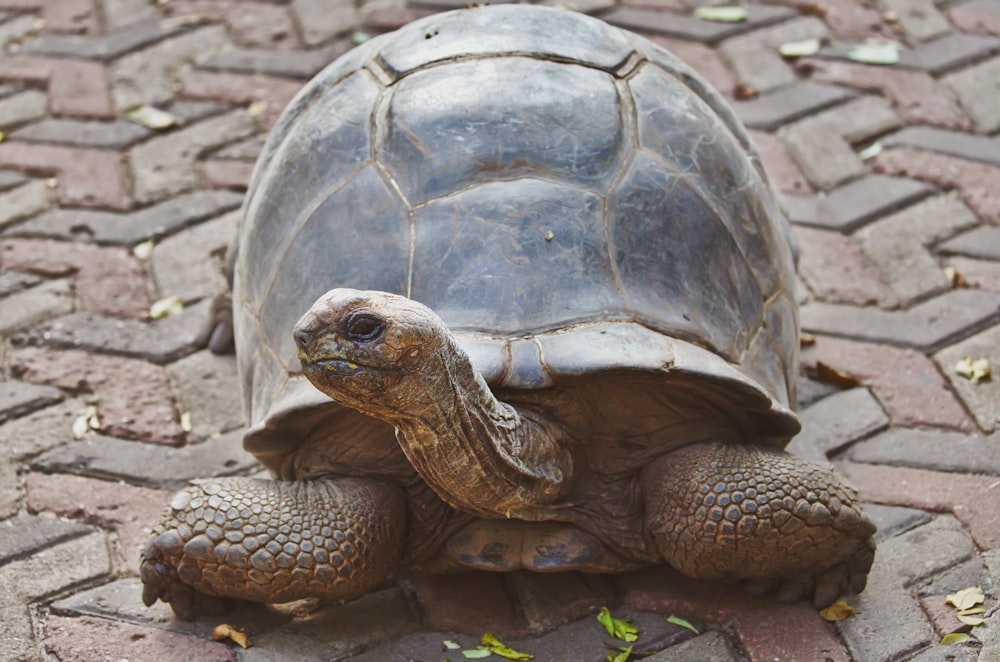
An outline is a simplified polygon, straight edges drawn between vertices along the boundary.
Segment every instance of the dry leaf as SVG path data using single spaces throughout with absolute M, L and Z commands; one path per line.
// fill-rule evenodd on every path
M 800 347 L 808 347 L 816 345 L 817 341 L 816 337 L 811 335 L 805 334 L 800 334 Z
M 260 116 L 267 111 L 269 104 L 265 101 L 254 101 L 247 107 L 247 111 L 250 116 L 255 118 Z
M 745 101 L 755 99 L 758 95 L 757 90 L 745 84 L 741 84 L 734 85 L 733 92 L 733 97 L 738 100 Z
M 129 121 L 154 130 L 164 130 L 182 123 L 180 119 L 172 114 L 149 105 L 142 105 L 129 108 L 124 111 L 124 115 Z
M 960 611 L 970 609 L 984 602 L 985 596 L 980 586 L 973 586 L 961 590 L 956 593 L 947 595 L 945 600 L 946 604 L 950 604 Z
M 628 642 L 633 642 L 637 640 L 638 636 L 638 629 L 631 624 L 629 619 L 617 619 L 612 617 L 607 607 L 602 607 L 596 618 L 605 628 L 609 635 L 621 640 Z
M 839 599 L 819 612 L 820 616 L 825 620 L 829 622 L 838 622 L 846 619 L 855 613 L 856 609 L 848 604 L 844 600 Z
M 221 641 L 229 639 L 244 649 L 248 648 L 252 645 L 245 634 L 227 624 L 219 624 L 213 631 L 212 636 L 214 641 Z
M 484 649 L 490 653 L 510 660 L 523 661 L 531 660 L 534 656 L 530 654 L 520 652 L 508 647 L 498 640 L 494 635 L 488 633 L 483 635 L 479 649 Z
M 874 42 L 857 45 L 851 48 L 847 55 L 850 60 L 866 64 L 885 65 L 892 65 L 898 63 L 899 59 L 899 50 L 895 43 L 888 42 Z
M 191 416 L 190 412 L 183 412 L 180 417 L 180 426 L 183 431 L 187 433 L 192 432 Z
M 780 45 L 778 50 L 780 55 L 786 58 L 796 58 L 809 56 L 813 55 L 819 51 L 822 44 L 821 40 L 817 38 L 787 42 Z
M 133 255 L 137 258 L 144 261 L 148 260 L 152 255 L 154 247 L 154 242 L 150 240 L 138 244 L 133 247 Z
M 695 8 L 693 15 L 702 20 L 716 22 L 741 22 L 746 20 L 747 16 L 747 12 L 745 8 L 738 6 L 702 6 Z
M 56 177 L 51 177 L 45 180 L 45 185 L 51 189 L 55 189 L 58 185 L 58 181 Z
M 992 375 L 991 366 L 987 358 L 973 359 L 967 356 L 956 363 L 954 367 L 956 374 L 969 380 L 975 385 L 982 381 L 990 379 Z
M 456 642 L 452 640 L 443 640 L 442 645 L 442 650 L 457 650 L 462 647 Z
M 883 148 L 880 142 L 876 141 L 867 147 L 857 153 L 858 158 L 863 161 L 871 159 L 875 157 L 881 153 Z
M 856 377 L 848 373 L 839 370 L 819 361 L 816 365 L 816 378 L 821 381 L 835 385 L 842 388 L 850 388 L 860 385 L 861 381 Z
M 72 425 L 72 432 L 75 439 L 81 439 L 91 430 L 99 430 L 101 426 L 96 406 L 91 405 L 81 410 Z
M 183 301 L 180 296 L 176 295 L 159 300 L 151 305 L 148 316 L 152 319 L 161 319 L 180 312 L 183 308 Z
M 977 616 L 963 614 L 960 613 L 955 615 L 959 621 L 970 626 L 977 626 L 982 625 L 986 622 L 984 618 Z
M 946 277 L 953 288 L 967 288 L 968 284 L 963 275 L 953 267 L 945 267 L 944 272 Z
M 696 635 L 698 635 L 701 633 L 691 623 L 686 620 L 681 618 L 674 615 L 670 615 L 667 619 L 669 623 L 685 628 L 691 631 Z
M 941 645 L 954 645 L 963 643 L 971 639 L 971 635 L 964 633 L 952 633 L 943 637 L 940 642 Z

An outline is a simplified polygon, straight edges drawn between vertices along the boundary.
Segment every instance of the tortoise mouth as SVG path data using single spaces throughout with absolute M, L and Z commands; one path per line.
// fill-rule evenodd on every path
M 332 358 L 324 358 L 310 361 L 304 368 L 308 370 L 341 376 L 353 376 L 370 373 L 376 371 L 381 371 L 379 368 L 341 358 Z

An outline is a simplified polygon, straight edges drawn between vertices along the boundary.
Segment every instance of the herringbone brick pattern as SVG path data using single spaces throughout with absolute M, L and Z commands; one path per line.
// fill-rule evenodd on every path
M 192 478 L 258 470 L 240 446 L 241 416 L 234 362 L 204 350 L 209 301 L 224 287 L 222 263 L 254 160 L 283 106 L 312 75 L 358 40 L 434 12 L 465 6 L 461 0 L 267 0 L 0 0 L 0 361 L 0 657 L 5 660 L 219 660 L 442 659 L 441 639 L 457 639 L 467 648 L 490 629 L 542 660 L 604 660 L 603 633 L 590 616 L 601 604 L 635 617 L 651 660 L 1000 660 L 1000 622 L 990 610 L 967 644 L 945 647 L 936 643 L 946 634 L 967 630 L 942 597 L 965 586 L 982 585 L 991 611 L 1000 591 L 1000 378 L 971 383 L 954 368 L 963 357 L 1000 359 L 1000 0 L 773 0 L 747 4 L 747 21 L 715 24 L 691 15 L 699 0 L 571 0 L 554 2 L 644 34 L 673 50 L 729 97 L 756 144 L 795 225 L 801 252 L 799 296 L 804 330 L 802 402 L 805 430 L 791 448 L 804 456 L 834 461 L 862 490 L 880 527 L 878 558 L 866 593 L 850 600 L 859 612 L 834 626 L 805 604 L 778 606 L 711 583 L 691 582 L 663 568 L 614 578 L 572 574 L 412 578 L 345 605 L 304 602 L 281 608 L 246 607 L 224 619 L 247 632 L 256 646 L 244 651 L 210 640 L 216 619 L 176 622 L 164 606 L 141 607 L 136 550 L 171 492 Z M 849 46 L 871 38 L 896 40 L 902 47 L 898 65 L 864 64 L 848 59 Z M 171 113 L 177 125 L 156 131 L 128 120 L 128 109 L 144 103 Z M 782 43 L 822 39 L 821 51 L 796 60 L 780 56 Z M 149 321 L 150 304 L 174 295 L 185 303 L 182 313 Z M 661 618 L 673 613 L 711 631 L 697 638 Z

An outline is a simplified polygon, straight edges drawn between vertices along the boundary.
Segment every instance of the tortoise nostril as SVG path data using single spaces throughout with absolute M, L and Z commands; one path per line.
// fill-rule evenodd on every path
M 296 344 L 300 350 L 306 350 L 315 336 L 315 330 L 305 326 L 299 326 L 293 331 L 294 339 Z

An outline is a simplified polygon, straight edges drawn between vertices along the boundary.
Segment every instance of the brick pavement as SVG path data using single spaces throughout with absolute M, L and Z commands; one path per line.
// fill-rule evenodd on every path
M 712 582 L 692 582 L 663 567 L 616 577 L 472 574 L 458 578 L 412 577 L 344 605 L 307 601 L 271 608 L 244 606 L 224 619 L 247 631 L 256 646 L 244 651 L 210 640 L 215 619 L 178 623 L 164 606 L 141 607 L 135 552 L 168 494 L 192 478 L 258 471 L 242 449 L 235 365 L 203 350 L 208 301 L 223 287 L 222 260 L 262 137 L 298 88 L 363 32 L 373 35 L 427 14 L 465 4 L 454 0 L 274 0 L 267 2 L 187 0 L 0 0 L 0 329 L 4 378 L 0 391 L 0 660 L 198 660 L 441 659 L 443 638 L 469 646 L 490 629 L 542 660 L 604 660 L 604 636 L 590 615 L 603 604 L 635 619 L 644 633 L 636 650 L 652 660 L 1000 660 L 1000 625 L 992 612 L 969 644 L 939 647 L 942 635 L 970 629 L 956 620 L 942 596 L 966 586 L 981 585 L 993 610 L 1000 585 L 1000 379 L 973 384 L 953 371 L 962 357 L 987 358 L 1000 367 L 1000 0 L 775 0 L 752 4 L 743 24 L 706 23 L 690 16 L 698 0 L 606 0 L 562 2 L 645 34 L 675 51 L 732 100 L 782 194 L 801 244 L 802 322 L 810 341 L 803 350 L 803 434 L 791 445 L 795 453 L 836 463 L 861 489 L 880 528 L 878 553 L 867 592 L 848 601 L 859 611 L 838 625 L 828 624 L 806 605 L 777 606 Z M 896 39 L 902 47 L 899 65 L 877 66 L 846 60 L 847 45 L 871 37 Z M 156 104 L 180 120 L 175 128 L 158 132 L 129 122 L 122 110 L 139 103 Z M 817 55 L 790 62 L 776 52 L 782 42 L 823 38 Z M 185 302 L 184 312 L 160 321 L 145 320 L 150 303 L 176 294 Z M 97 407 L 95 429 L 74 430 L 74 423 L 89 404 Z M 698 636 L 664 621 L 672 613 L 707 632 Z M 876 141 L 882 152 L 865 159 L 858 152 Z M 132 249 L 152 240 L 148 256 Z

